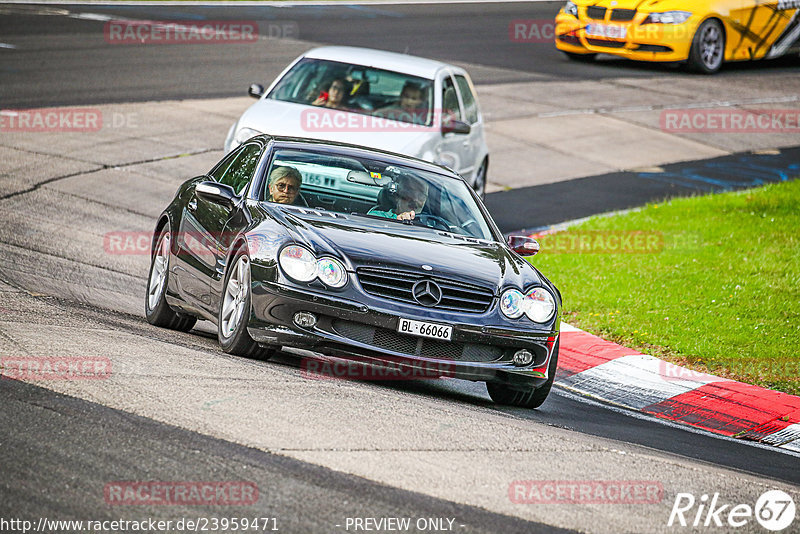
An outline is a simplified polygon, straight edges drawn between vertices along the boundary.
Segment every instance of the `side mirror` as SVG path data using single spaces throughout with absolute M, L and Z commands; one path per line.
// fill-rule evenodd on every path
M 540 249 L 540 245 L 534 238 L 526 236 L 513 235 L 508 237 L 507 243 L 512 250 L 522 256 L 532 256 L 538 253 Z
M 233 205 L 237 197 L 232 187 L 228 185 L 210 181 L 205 181 L 197 185 L 195 189 L 197 196 L 214 203 L 229 207 Z
M 254 98 L 259 98 L 264 95 L 265 89 L 261 84 L 254 84 L 249 85 L 248 91 L 248 95 Z
M 452 133 L 459 134 L 469 134 L 471 130 L 471 126 L 468 124 L 462 121 L 451 119 L 447 120 L 444 120 L 442 124 L 442 134 Z

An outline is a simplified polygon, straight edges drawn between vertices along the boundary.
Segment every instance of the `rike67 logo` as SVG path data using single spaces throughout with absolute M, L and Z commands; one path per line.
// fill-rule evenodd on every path
M 796 509 L 795 504 L 791 496 L 782 490 L 771 490 L 762 494 L 757 500 L 754 507 L 748 504 L 734 504 L 721 502 L 719 493 L 715 493 L 711 496 L 704 494 L 697 500 L 692 493 L 678 493 L 672 508 L 667 525 L 670 527 L 674 526 L 739 528 L 751 524 L 753 518 L 765 529 L 775 532 L 783 531 L 792 525 L 796 516 Z

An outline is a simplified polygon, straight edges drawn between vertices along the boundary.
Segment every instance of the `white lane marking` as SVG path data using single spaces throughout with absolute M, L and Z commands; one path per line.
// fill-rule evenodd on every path
M 582 332 L 582 330 L 562 321 L 561 324 L 560 328 L 560 332 Z
M 11 49 L 17 49 L 17 46 L 12 44 L 4 43 L 0 43 L 0 48 Z
M 692 372 L 648 355 L 631 355 L 614 359 L 582 372 L 565 378 L 560 382 L 571 389 L 624 407 L 638 410 L 688 392 L 711 382 L 720 382 L 729 380 L 709 375 Z
M 781 453 L 800 458 L 800 448 L 788 447 L 777 447 L 759 442 L 731 437 L 711 432 L 704 429 L 665 419 L 656 418 L 651 415 L 598 401 L 570 389 L 556 382 L 551 392 L 574 401 L 584 403 L 641 420 L 645 420 L 673 428 L 722 440 Z M 674 451 L 673 454 L 680 454 Z
M 68 18 L 87 20 L 100 21 L 105 22 L 113 20 L 119 20 L 118 18 L 113 16 L 104 14 L 88 13 L 71 13 Z

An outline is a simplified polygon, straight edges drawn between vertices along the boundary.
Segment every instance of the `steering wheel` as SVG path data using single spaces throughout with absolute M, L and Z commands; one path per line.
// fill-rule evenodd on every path
M 429 214 L 423 213 L 418 213 L 415 218 L 415 222 L 418 221 L 423 225 L 432 228 L 439 228 L 449 232 L 451 231 L 449 223 L 443 218 L 436 215 Z

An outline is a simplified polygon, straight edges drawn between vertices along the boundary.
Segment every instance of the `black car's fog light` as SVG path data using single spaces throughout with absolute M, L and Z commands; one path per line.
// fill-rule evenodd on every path
M 529 365 L 533 362 L 534 356 L 531 352 L 525 349 L 521 349 L 514 354 L 513 359 L 513 363 L 517 366 L 525 366 Z
M 315 326 L 317 322 L 317 317 L 313 313 L 307 312 L 296 312 L 293 317 L 293 321 L 299 326 L 305 328 L 310 328 Z

